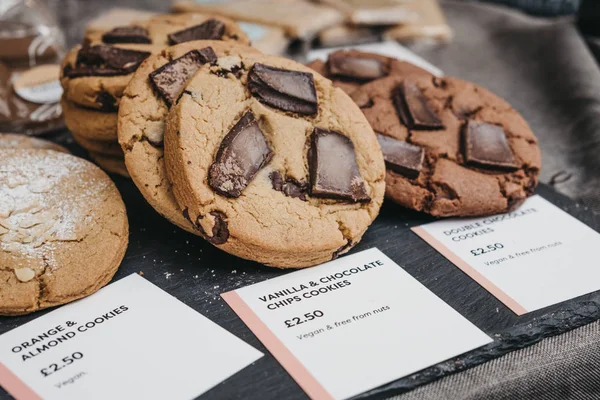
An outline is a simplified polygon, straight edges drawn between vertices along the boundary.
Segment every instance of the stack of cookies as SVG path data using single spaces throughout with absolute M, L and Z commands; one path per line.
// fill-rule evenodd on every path
M 124 149 L 126 166 L 134 182 L 147 200 L 158 212 L 177 225 L 204 238 L 214 245 L 232 254 L 276 267 L 304 267 L 319 264 L 346 252 L 356 244 L 377 215 L 383 201 L 385 166 L 376 138 L 361 111 L 343 91 L 334 88 L 331 82 L 305 66 L 284 58 L 264 55 L 254 49 L 233 42 L 213 41 L 197 41 L 177 45 L 148 57 L 135 72 L 120 101 L 118 125 L 119 141 Z
M 437 216 L 473 216 L 504 212 L 518 207 L 535 188 L 540 167 L 538 142 L 525 121 L 511 106 L 483 88 L 454 78 L 439 78 L 411 64 L 380 55 L 353 51 L 332 52 L 326 62 L 317 61 L 305 66 L 285 58 L 265 55 L 248 45 L 247 37 L 231 20 L 194 14 L 154 17 L 145 22 L 89 34 L 84 44 L 73 50 L 64 63 L 63 75 L 65 116 L 74 136 L 106 170 L 126 172 L 152 207 L 171 222 L 230 253 L 271 266 L 297 268 L 320 264 L 348 251 L 358 243 L 379 212 L 384 195 L 400 205 Z
M 64 91 L 62 102 L 66 123 L 76 141 L 89 152 L 91 158 L 106 171 L 129 176 L 123 160 L 123 153 L 117 139 L 117 114 L 121 98 L 125 89 L 137 68 L 144 59 L 170 45 L 198 39 L 214 39 L 226 41 L 235 41 L 245 44 L 249 43 L 246 36 L 237 25 L 225 18 L 204 16 L 199 14 L 188 14 L 184 15 L 166 15 L 158 16 L 126 26 L 116 27 L 108 31 L 91 30 L 84 39 L 83 44 L 72 49 L 63 62 L 61 81 Z
M 403 206 L 438 216 L 473 216 L 504 212 L 518 207 L 535 188 L 540 167 L 540 155 L 535 136 L 520 115 L 504 101 L 477 85 L 452 78 L 438 78 L 411 64 L 375 54 L 346 51 L 332 53 L 327 61 L 310 64 L 322 74 L 287 59 L 264 55 L 253 49 L 233 42 L 197 41 L 172 46 L 147 58 L 135 72 L 122 97 L 119 109 L 118 134 L 129 174 L 149 203 L 167 219 L 230 253 L 276 267 L 303 267 L 318 264 L 341 255 L 357 243 L 378 213 L 384 190 L 389 198 Z
M 352 51 L 339 51 L 331 54 L 326 62 L 315 61 L 308 65 L 331 79 L 335 85 L 347 92 L 361 109 L 375 132 L 387 165 L 386 182 L 386 194 L 388 198 L 405 207 L 437 216 L 476 216 L 506 212 L 518 207 L 535 189 L 541 165 L 541 158 L 537 140 L 525 120 L 506 102 L 487 90 L 469 82 L 450 77 L 440 78 L 409 64 L 375 54 Z

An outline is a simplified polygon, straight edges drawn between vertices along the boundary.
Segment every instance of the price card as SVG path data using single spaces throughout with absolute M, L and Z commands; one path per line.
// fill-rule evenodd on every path
M 124 399 L 190 399 L 198 396 L 261 357 L 261 353 L 138 275 L 134 274 L 104 288 L 92 296 L 60 308 L 0 336 L 0 385 L 18 400 L 57 399 L 65 400 Z
M 490 338 L 422 285 L 378 249 L 371 249 L 312 268 L 299 271 L 223 294 L 226 301 L 312 399 L 340 399 L 347 398 L 410 374 L 491 342 Z
M 526 201 L 518 210 L 505 214 L 481 218 L 442 220 L 415 228 L 412 230 L 512 310 L 519 315 L 595 291 L 600 290 L 600 271 L 597 260 L 597 252 L 600 247 L 600 234 L 536 194 Z

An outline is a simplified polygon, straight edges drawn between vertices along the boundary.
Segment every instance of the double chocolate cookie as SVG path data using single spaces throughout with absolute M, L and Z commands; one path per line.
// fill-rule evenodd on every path
M 343 90 L 348 94 L 351 94 L 361 86 L 374 80 L 396 75 L 403 76 L 416 75 L 431 76 L 430 73 L 410 63 L 377 54 L 358 51 L 356 50 L 340 50 L 330 54 L 327 61 L 316 60 L 306 65 L 318 72 L 322 75 L 332 80 L 333 84 Z
M 219 41 L 195 41 L 170 47 L 158 54 L 150 56 L 139 68 L 133 77 L 121 101 L 119 112 L 118 131 L 119 141 L 125 153 L 125 163 L 132 179 L 145 198 L 161 215 L 182 228 L 197 234 L 196 229 L 184 217 L 173 196 L 171 185 L 167 178 L 164 166 L 163 141 L 165 121 L 170 108 L 176 102 L 189 79 L 201 68 L 215 68 L 221 76 L 221 80 L 225 81 L 230 74 L 234 77 L 241 59 L 239 55 L 258 51 L 236 43 Z
M 221 56 L 211 65 L 205 65 L 193 76 L 170 111 L 165 134 L 165 162 L 175 196 L 189 222 L 212 244 L 232 254 L 273 266 L 287 268 L 307 267 L 330 260 L 347 251 L 357 243 L 377 215 L 383 199 L 385 167 L 376 138 L 366 119 L 348 96 L 329 81 L 305 66 L 283 58 L 242 52 L 236 60 Z
M 487 90 L 456 78 L 412 77 L 391 76 L 366 84 L 352 94 L 352 98 L 361 108 L 377 135 L 387 165 L 386 196 L 403 206 L 437 216 L 475 216 L 505 212 L 514 209 L 533 193 L 541 165 L 541 157 L 535 136 L 520 114 L 507 103 Z

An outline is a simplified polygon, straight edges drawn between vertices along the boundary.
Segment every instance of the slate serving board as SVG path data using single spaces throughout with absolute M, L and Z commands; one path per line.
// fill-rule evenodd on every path
M 133 273 L 143 272 L 144 277 L 264 353 L 264 357 L 203 395 L 201 399 L 306 399 L 306 395 L 237 316 L 220 297 L 221 293 L 287 273 L 231 256 L 215 248 L 200 238 L 177 228 L 161 217 L 147 204 L 131 181 L 118 177 L 114 178 L 128 209 L 130 228 L 130 244 L 124 260 L 114 279 L 118 280 Z M 600 319 L 600 291 L 590 294 L 519 317 L 412 232 L 409 228 L 434 220 L 424 215 L 404 209 L 388 201 L 383 207 L 380 215 L 365 235 L 362 241 L 351 253 L 377 247 L 442 299 L 485 332 L 494 338 L 494 342 L 486 346 L 363 394 L 356 398 L 384 398 L 407 391 L 452 373 L 458 372 L 515 350 L 529 346 L 544 338 L 562 333 Z M 596 230 L 600 230 L 600 217 L 542 184 L 538 189 L 538 193 Z M 48 312 L 42 311 L 27 316 L 15 317 L 0 317 L 0 335 Z M 57 141 L 68 145 L 76 155 L 83 155 L 82 150 L 68 141 L 66 134 L 57 137 Z M 9 395 L 0 388 L 0 399 L 10 399 Z

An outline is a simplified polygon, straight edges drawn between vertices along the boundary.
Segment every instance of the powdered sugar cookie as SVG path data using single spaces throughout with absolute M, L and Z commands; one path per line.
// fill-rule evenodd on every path
M 128 242 L 128 222 L 121 196 L 113 183 L 104 172 L 89 162 L 71 155 L 48 150 L 0 150 L 0 315 L 12 315 L 25 314 L 41 309 L 66 303 L 93 293 L 109 282 L 119 266 L 125 253 Z

